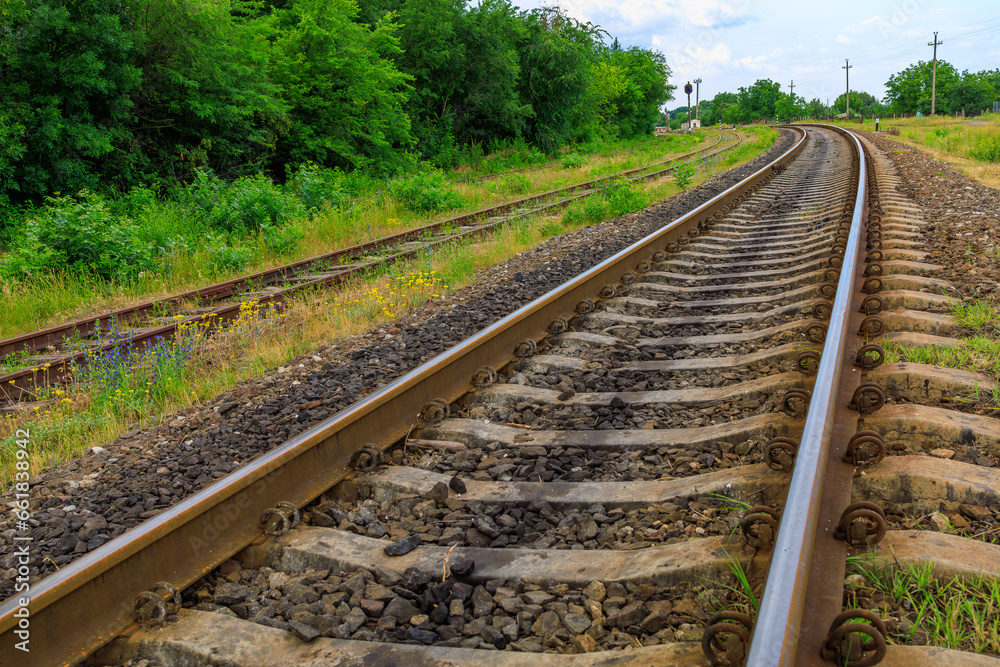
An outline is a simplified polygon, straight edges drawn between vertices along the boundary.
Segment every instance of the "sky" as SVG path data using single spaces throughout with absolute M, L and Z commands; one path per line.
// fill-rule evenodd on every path
M 934 32 L 938 31 L 937 55 L 962 71 L 1000 68 L 1000 4 L 994 0 L 895 0 L 891 2 L 872 0 L 800 1 L 762 0 L 513 0 L 513 4 L 525 9 L 557 4 L 575 19 L 597 24 L 626 46 L 637 46 L 662 51 L 672 71 L 670 83 L 678 87 L 668 108 L 686 105 L 683 84 L 700 77 L 700 99 L 711 99 L 721 91 L 733 92 L 762 78 L 780 82 L 785 93 L 794 80 L 794 93 L 808 100 L 832 101 L 846 89 L 845 72 L 850 75 L 850 88 L 883 98 L 888 77 L 921 60 L 932 60 Z M 846 58 L 852 68 L 843 70 Z

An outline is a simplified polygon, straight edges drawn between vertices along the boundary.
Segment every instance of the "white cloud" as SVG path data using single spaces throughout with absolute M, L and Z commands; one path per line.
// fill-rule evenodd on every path
M 843 44 L 847 44 L 851 43 L 851 39 L 847 37 L 848 36 L 842 34 L 838 34 L 836 38 L 836 42 Z

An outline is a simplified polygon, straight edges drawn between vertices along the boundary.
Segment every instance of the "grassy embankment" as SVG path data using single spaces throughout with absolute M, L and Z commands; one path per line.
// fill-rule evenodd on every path
M 619 183 L 559 214 L 513 222 L 475 240 L 456 243 L 412 261 L 376 271 L 338 290 L 302 294 L 278 314 L 248 302 L 241 317 L 223 333 L 207 338 L 198 326 L 190 326 L 177 340 L 165 341 L 154 353 L 97 358 L 68 387 L 46 391 L 30 409 L 0 420 L 0 485 L 8 484 L 14 470 L 14 433 L 19 427 L 32 430 L 30 461 L 33 474 L 80 455 L 91 446 L 107 443 L 123 432 L 160 423 L 163 417 L 223 392 L 243 380 L 259 376 L 310 351 L 364 331 L 474 281 L 478 270 L 502 262 L 551 237 L 637 209 L 679 193 L 680 187 L 670 178 L 636 185 Z M 373 202 L 353 206 L 362 211 L 352 225 L 340 219 L 338 211 L 325 211 L 313 218 L 314 227 L 306 231 L 304 257 L 388 232 L 385 221 L 395 214 L 413 226 L 427 221 L 405 214 L 400 204 L 383 195 L 381 215 Z M 658 138 L 634 144 L 628 154 L 619 150 L 582 157 L 585 164 L 563 168 L 561 163 L 514 177 L 531 183 L 519 195 L 590 179 L 663 158 L 664 139 Z M 185 269 L 177 278 L 149 278 L 144 287 L 95 285 L 91 292 L 81 288 L 65 314 L 56 307 L 24 327 L 35 328 L 41 323 L 78 316 L 88 297 L 104 306 L 188 288 L 207 282 L 207 278 Z M 715 159 L 693 173 L 690 187 L 706 181 L 710 176 L 756 157 L 772 145 L 778 133 L 764 127 L 750 129 L 741 147 Z M 510 176 L 494 181 L 456 183 L 453 189 L 470 194 L 481 191 L 471 209 L 512 197 L 504 190 Z M 667 144 L 681 154 L 691 149 L 689 142 Z M 52 295 L 60 289 L 51 282 L 40 289 Z M 282 256 L 280 264 L 301 255 Z M 382 223 L 380 232 L 367 227 Z
M 955 166 L 961 173 L 990 187 L 1000 189 L 1000 115 L 988 114 L 980 117 L 961 119 L 946 116 L 880 120 L 880 131 L 889 134 L 890 138 L 918 149 Z M 837 122 L 833 123 L 845 127 L 874 131 L 874 119 L 867 120 L 862 124 Z

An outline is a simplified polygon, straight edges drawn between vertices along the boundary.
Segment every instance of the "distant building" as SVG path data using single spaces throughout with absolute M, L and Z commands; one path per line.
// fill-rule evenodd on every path
M 698 129 L 701 127 L 701 123 L 700 119 L 691 119 L 690 124 L 687 122 L 682 123 L 681 128 L 682 130 L 693 129 Z

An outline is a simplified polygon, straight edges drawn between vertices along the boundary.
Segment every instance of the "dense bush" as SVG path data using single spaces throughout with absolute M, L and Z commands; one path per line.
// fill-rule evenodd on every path
M 47 198 L 46 205 L 28 220 L 20 236 L 15 239 L 13 249 L 0 263 L 0 273 L 9 278 L 26 278 L 39 273 L 67 272 L 73 274 L 94 276 L 104 279 L 133 279 L 140 271 L 153 267 L 152 250 L 138 241 L 135 223 L 129 218 L 114 215 L 103 200 L 84 190 L 78 197 L 64 197 Z
M 444 174 L 438 171 L 431 171 L 417 174 L 408 178 L 395 180 L 390 186 L 390 193 L 401 203 L 412 211 L 421 212 L 437 212 L 449 210 L 461 207 L 464 203 L 462 196 L 450 186 Z
M 238 271 L 246 267 L 252 258 L 252 251 L 248 248 L 240 246 L 234 247 L 227 243 L 221 235 L 207 237 L 205 248 L 210 255 L 209 266 L 217 273 L 225 273 Z
M 586 165 L 586 159 L 578 153 L 574 151 L 565 154 L 561 160 L 561 164 L 564 169 L 574 168 L 578 168 Z
M 178 192 L 178 198 L 215 230 L 242 235 L 257 233 L 265 226 L 280 226 L 289 221 L 305 214 L 305 208 L 294 192 L 277 187 L 268 177 L 261 174 L 240 178 L 231 183 L 227 183 L 204 171 L 198 171 L 193 182 Z
M 343 209 L 351 208 L 352 203 L 349 195 L 342 183 L 344 177 L 343 173 L 336 169 L 329 169 L 321 167 L 312 162 L 308 162 L 289 172 L 289 178 L 286 184 L 286 189 L 295 195 L 308 210 L 317 210 L 325 206 Z

